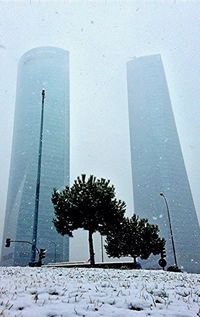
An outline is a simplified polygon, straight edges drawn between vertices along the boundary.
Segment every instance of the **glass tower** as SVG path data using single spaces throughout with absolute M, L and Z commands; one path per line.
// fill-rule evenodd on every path
M 131 151 L 132 170 L 134 205 L 135 213 L 141 217 L 148 218 L 150 223 L 154 223 L 158 224 L 161 234 L 166 240 L 167 266 L 174 265 L 174 261 L 167 210 L 165 202 L 159 192 L 163 192 L 168 202 L 177 258 L 178 266 L 189 272 L 200 272 L 200 243 L 200 230 L 187 176 L 177 132 L 172 110 L 164 71 L 160 55 L 155 55 L 137 58 L 127 63 L 128 96 Z M 158 267 L 157 258 L 153 257 L 146 261 L 144 265 L 151 267 Z
M 4 235 L 3 239 L 20 240 L 32 242 L 35 199 L 40 133 L 42 90 L 45 90 L 43 130 L 39 209 L 38 224 L 38 232 L 37 247 L 47 249 L 46 256 L 44 263 L 59 261 L 69 260 L 69 240 L 57 233 L 52 222 L 53 218 L 53 206 L 51 202 L 51 195 L 54 187 L 58 188 L 69 184 L 69 53 L 63 49 L 51 47 L 39 47 L 31 50 L 24 54 L 19 63 L 17 84 L 13 139 L 9 182 L 4 231 Z M 17 243 L 11 243 L 11 248 L 2 247 L 1 265 L 26 265 L 30 262 L 31 254 L 31 245 L 24 243 Z

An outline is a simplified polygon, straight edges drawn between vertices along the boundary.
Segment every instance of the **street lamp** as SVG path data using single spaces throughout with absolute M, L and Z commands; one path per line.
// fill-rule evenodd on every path
M 36 254 L 37 235 L 38 225 L 38 214 L 39 206 L 40 186 L 41 166 L 42 151 L 43 139 L 43 132 L 44 112 L 44 103 L 45 95 L 45 91 L 43 88 L 42 93 L 42 101 L 41 114 L 40 131 L 39 150 L 38 154 L 38 158 L 37 177 L 36 185 L 35 200 L 34 218 L 33 225 L 32 245 L 31 259 L 31 263 L 35 262 Z
M 175 247 L 173 236 L 172 228 L 171 223 L 170 215 L 168 203 L 166 197 L 162 191 L 159 195 L 163 197 L 166 205 L 168 218 L 170 230 L 170 233 L 172 245 L 173 250 L 174 260 L 176 267 L 178 268 L 177 260 L 176 256 Z

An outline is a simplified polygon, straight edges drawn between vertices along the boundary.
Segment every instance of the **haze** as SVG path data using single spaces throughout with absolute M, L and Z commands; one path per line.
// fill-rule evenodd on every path
M 29 49 L 40 46 L 55 46 L 63 48 L 70 52 L 70 96 L 71 144 L 70 175 L 71 181 L 82 173 L 91 174 L 101 177 L 109 178 L 116 187 L 118 197 L 126 201 L 128 215 L 133 214 L 133 202 L 130 157 L 128 115 L 126 72 L 126 63 L 135 56 L 161 54 L 166 74 L 173 109 L 186 167 L 199 220 L 200 220 L 200 198 L 199 194 L 200 172 L 199 166 L 200 156 L 200 126 L 199 122 L 200 112 L 200 36 L 200 2 L 196 1 L 148 1 L 14 1 L 0 1 L 0 85 L 1 89 L 0 100 L 1 113 L 0 118 L 0 202 L 0 242 L 2 238 L 3 223 L 6 203 L 15 102 L 17 67 L 19 59 Z M 80 246 L 83 233 L 75 234 L 71 254 L 72 258 L 87 258 L 87 240 L 84 247 Z

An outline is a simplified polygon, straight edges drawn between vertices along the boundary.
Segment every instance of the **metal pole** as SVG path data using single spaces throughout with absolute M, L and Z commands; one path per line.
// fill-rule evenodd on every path
M 175 247 L 173 236 L 171 221 L 170 216 L 169 208 L 167 200 L 165 195 L 163 195 L 165 194 L 161 192 L 160 195 L 161 196 L 163 197 L 166 205 L 168 218 L 169 221 L 170 233 L 172 245 L 174 257 L 174 259 L 176 267 L 178 267 L 177 260 L 176 256 Z
M 103 237 L 101 234 L 101 250 L 102 262 L 104 262 L 104 258 L 103 249 Z
M 39 201 L 40 191 L 40 184 L 41 168 L 42 148 L 43 135 L 43 131 L 44 111 L 44 103 L 45 95 L 45 91 L 43 88 L 42 93 L 42 102 L 41 113 L 40 132 L 40 136 L 39 147 L 38 158 L 37 177 L 36 185 L 35 200 L 34 218 L 33 225 L 32 245 L 31 260 L 31 262 L 34 262 L 36 257 L 36 250 L 37 240 L 38 220 Z
M 10 244 L 11 242 L 18 243 L 25 243 L 33 245 L 31 244 L 33 243 L 25 240 L 10 240 Z M 36 250 L 39 255 L 39 250 L 36 246 Z

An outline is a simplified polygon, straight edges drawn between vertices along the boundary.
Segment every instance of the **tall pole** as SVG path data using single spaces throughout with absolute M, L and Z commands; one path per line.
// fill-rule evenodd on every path
M 178 268 L 177 260 L 176 256 L 175 247 L 173 235 L 171 222 L 169 208 L 168 203 L 166 197 L 162 191 L 159 195 L 163 197 L 166 205 L 168 218 L 170 230 L 170 233 L 172 245 L 173 250 L 174 260 L 176 267 Z
M 41 113 L 40 132 L 39 148 L 38 157 L 37 176 L 36 184 L 35 199 L 34 219 L 33 222 L 33 230 L 32 241 L 32 245 L 31 262 L 34 262 L 36 257 L 37 241 L 38 221 L 39 200 L 40 194 L 40 187 L 41 167 L 42 150 L 43 140 L 43 131 L 44 111 L 44 103 L 45 95 L 45 91 L 43 88 L 42 93 L 42 102 Z

